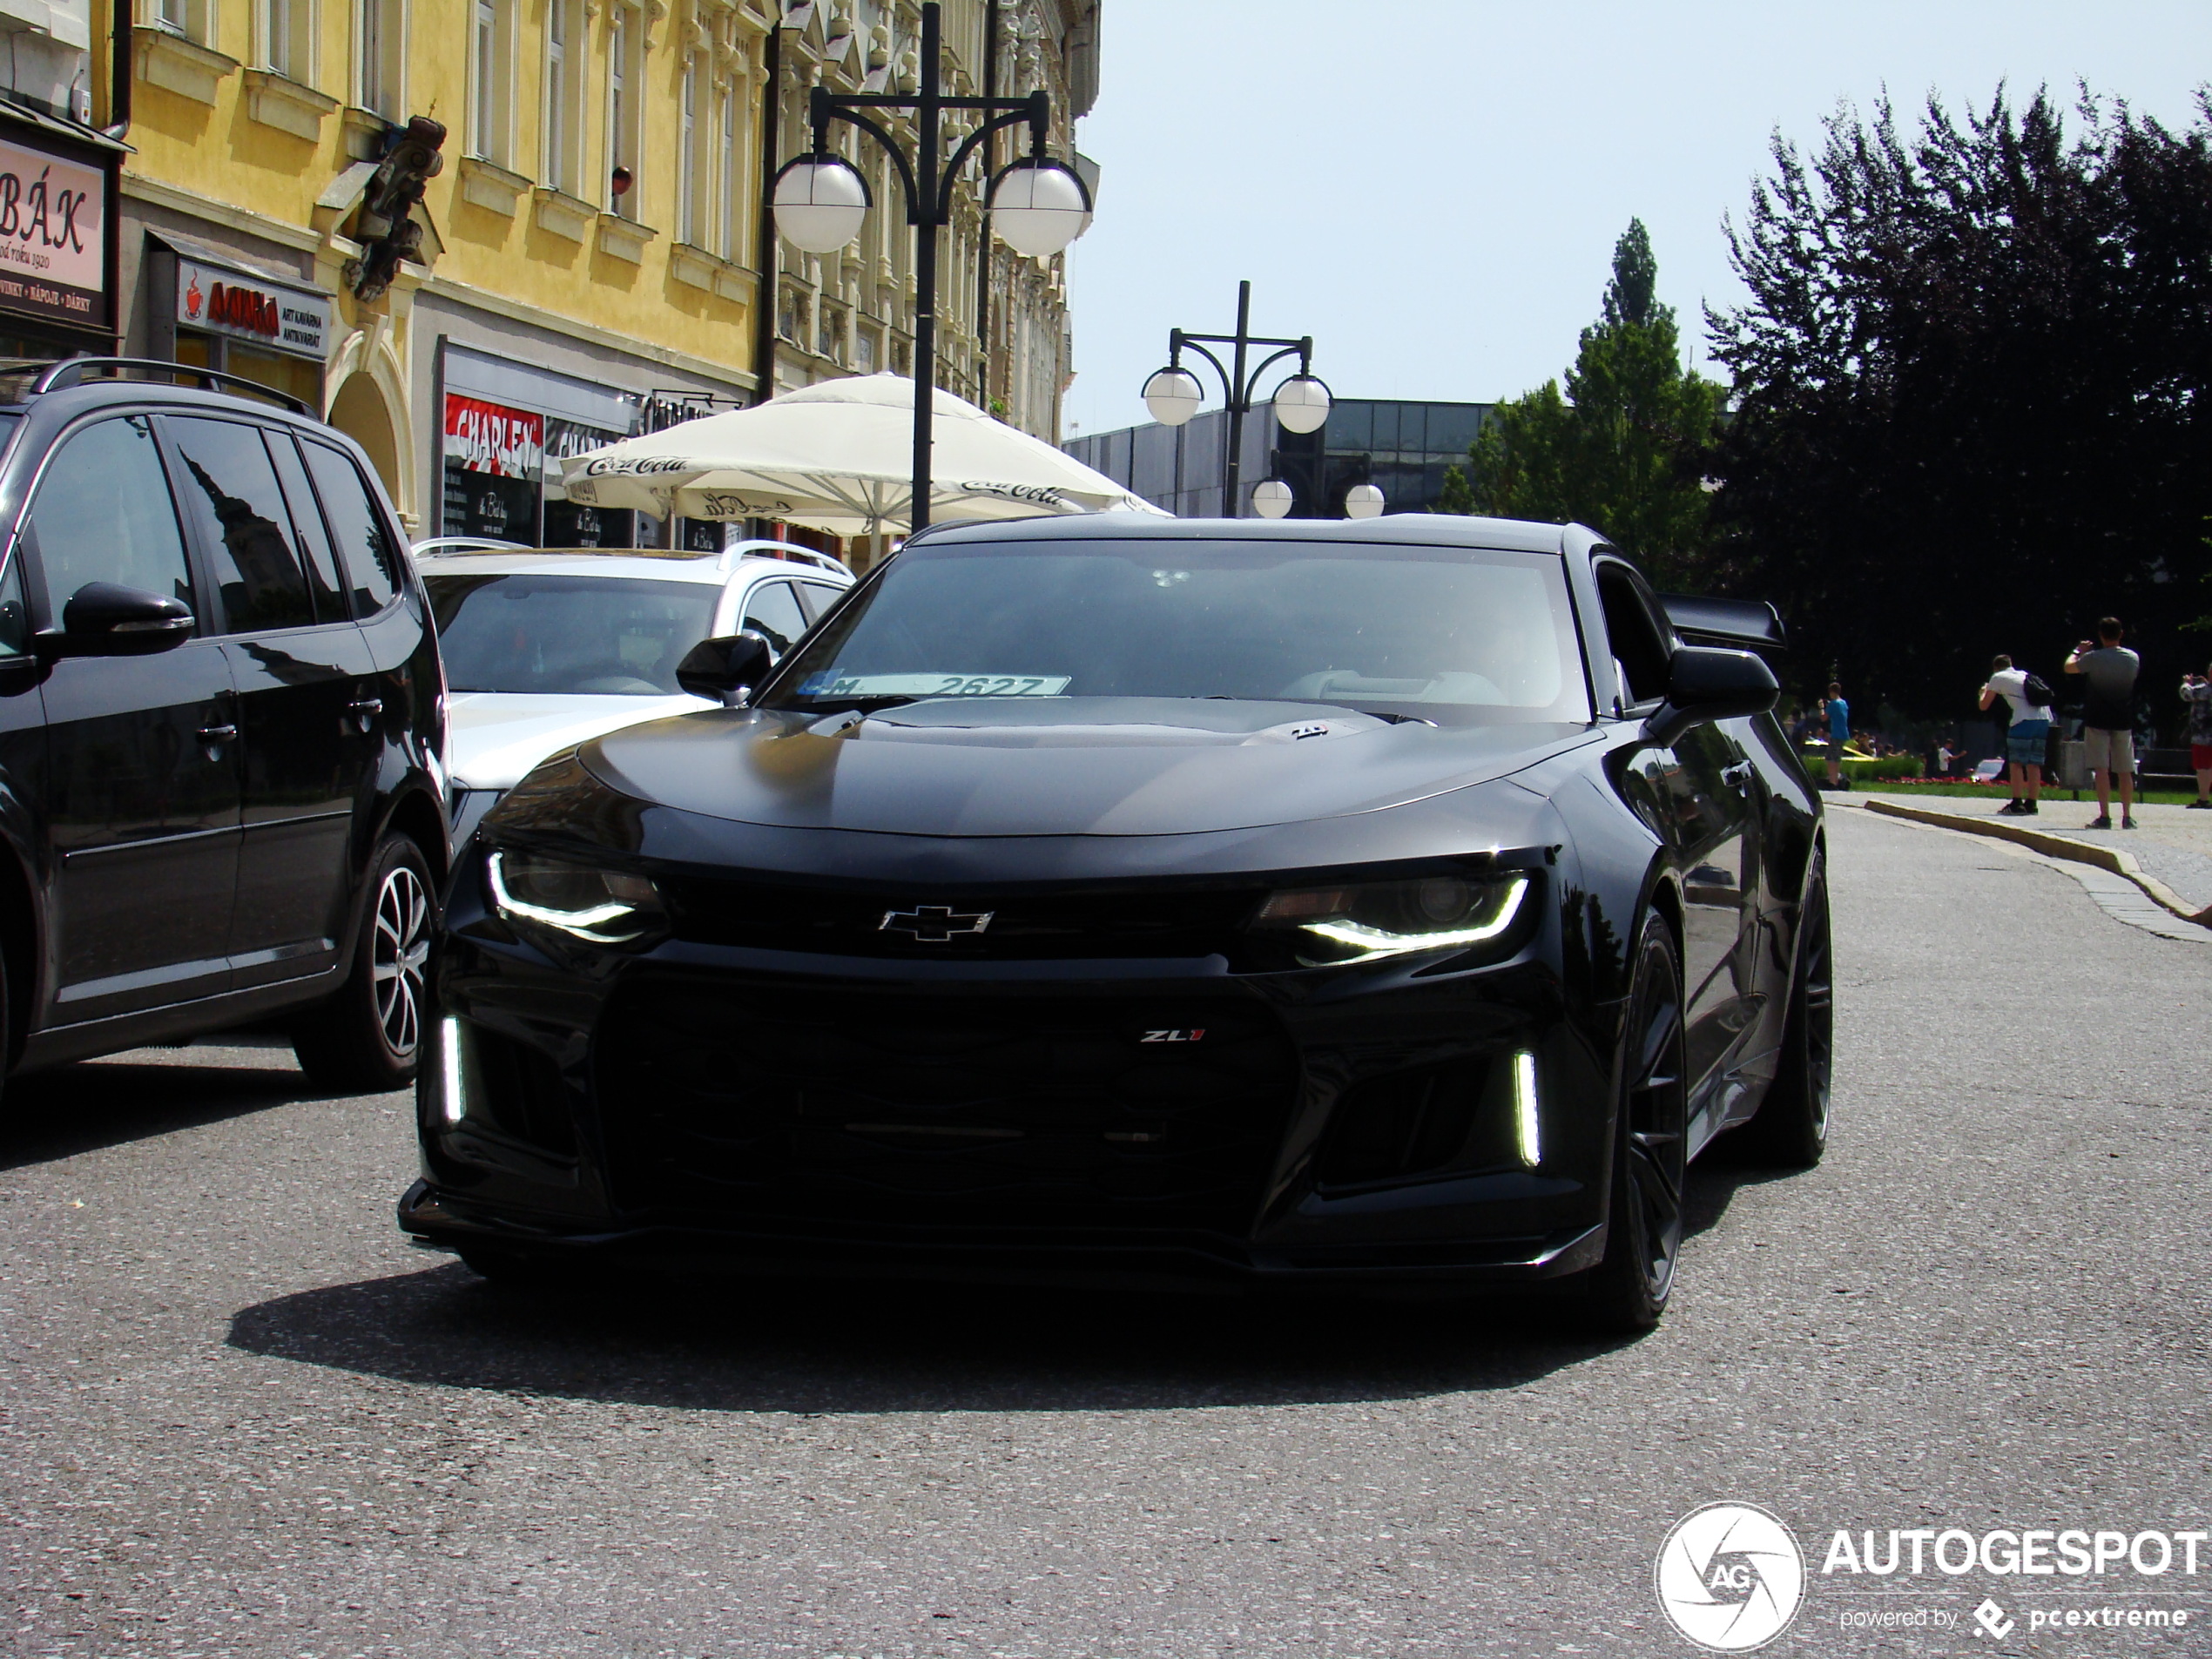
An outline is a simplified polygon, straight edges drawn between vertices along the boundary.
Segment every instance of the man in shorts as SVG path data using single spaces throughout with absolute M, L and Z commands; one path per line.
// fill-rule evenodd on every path
M 2191 762 L 2198 786 L 2198 798 L 2189 805 L 2191 809 L 2212 810 L 2212 676 L 2186 673 L 2182 687 L 2182 696 L 2187 712 L 2187 738 L 2191 752 Z
M 1979 691 L 1979 707 L 1987 711 L 2001 697 L 2009 707 L 2010 721 L 2006 741 L 2013 797 L 2000 812 L 2000 815 L 2037 815 L 2047 738 L 2054 714 L 2049 707 L 2034 704 L 2027 691 L 2027 672 L 2014 667 L 2008 654 L 1994 658 L 1991 677 Z
M 2085 722 L 2085 765 L 2094 774 L 2100 814 L 2087 826 L 2094 829 L 2111 829 L 2110 801 L 2114 776 L 2117 774 L 2122 806 L 2122 828 L 2136 828 L 2132 814 L 2134 787 L 2134 691 L 2141 664 L 2138 654 L 2121 646 L 2123 632 L 2120 620 L 2107 616 L 2098 623 L 2098 644 L 2083 639 L 2063 665 L 2065 673 L 2083 675 L 2088 685 Z
M 1824 711 L 1829 729 L 1826 759 L 1830 788 L 1836 789 L 1846 787 L 1841 765 L 1844 747 L 1850 738 L 1849 705 L 1843 697 L 1840 683 L 1831 682 L 1827 689 L 1827 698 Z

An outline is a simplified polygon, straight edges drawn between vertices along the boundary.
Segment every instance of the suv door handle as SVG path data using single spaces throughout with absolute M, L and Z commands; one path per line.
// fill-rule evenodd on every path
M 239 730 L 233 723 L 201 727 L 198 734 L 202 742 L 211 746 L 218 745 L 237 740 Z
M 1723 785 L 1730 786 L 1740 786 L 1749 783 L 1753 772 L 1753 764 L 1747 759 L 1723 768 L 1719 774 L 1720 779 Z
M 347 705 L 348 713 L 353 717 L 359 730 L 365 734 L 368 732 L 377 717 L 381 715 L 383 706 L 382 698 L 376 697 L 368 697 L 354 699 Z

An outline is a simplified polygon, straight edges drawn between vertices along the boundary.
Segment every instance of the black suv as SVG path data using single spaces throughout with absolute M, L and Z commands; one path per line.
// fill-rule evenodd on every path
M 448 850 L 443 826 L 443 683 L 427 605 L 391 508 L 361 450 L 290 400 L 241 380 L 175 365 L 91 357 L 50 364 L 0 363 L 0 1020 L 7 1065 L 27 1069 L 246 1022 L 284 1020 L 304 1070 L 320 1087 L 352 1092 L 399 1087 L 412 1077 L 421 1038 L 423 957 Z M 222 381 L 270 403 L 199 388 Z

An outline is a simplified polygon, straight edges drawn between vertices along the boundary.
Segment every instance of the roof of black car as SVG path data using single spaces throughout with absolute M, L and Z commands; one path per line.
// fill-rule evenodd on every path
M 1448 546 L 1559 554 L 1565 550 L 1565 527 L 1551 523 L 1454 515 L 1400 514 L 1365 520 L 1176 518 L 1129 512 L 1030 517 L 1006 522 L 948 521 L 934 525 L 911 540 L 921 546 L 952 542 L 1111 540 L 1235 540 Z

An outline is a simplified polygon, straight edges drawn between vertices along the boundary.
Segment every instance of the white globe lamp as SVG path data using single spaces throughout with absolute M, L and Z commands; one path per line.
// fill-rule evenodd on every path
M 834 156 L 819 153 L 790 162 L 777 174 L 772 199 L 778 231 L 796 247 L 812 253 L 828 253 L 849 246 L 860 234 L 871 201 L 866 180 L 851 165 Z
M 1303 374 L 1285 381 L 1275 391 L 1272 405 L 1276 419 L 1283 428 L 1293 434 L 1305 434 L 1318 430 L 1325 423 L 1332 403 L 1327 387 L 1317 377 Z
M 1271 478 L 1255 484 L 1251 495 L 1252 508 L 1259 516 L 1271 519 L 1280 519 L 1287 516 L 1293 504 L 1293 492 L 1284 480 Z
M 1347 518 L 1366 519 L 1376 517 L 1383 514 L 1386 502 L 1384 492 L 1373 484 L 1353 485 L 1346 493 L 1344 504 Z
M 1154 419 L 1163 425 L 1173 428 L 1185 424 L 1197 411 L 1204 399 L 1201 385 L 1194 375 L 1180 368 L 1170 367 L 1159 369 L 1146 381 L 1143 393 L 1143 401 Z
M 1017 162 L 1001 172 L 991 188 L 988 206 L 995 233 L 1018 253 L 1036 258 L 1049 257 L 1068 246 L 1087 226 L 1092 208 L 1088 191 L 1076 172 L 1059 163 L 1032 159 Z

